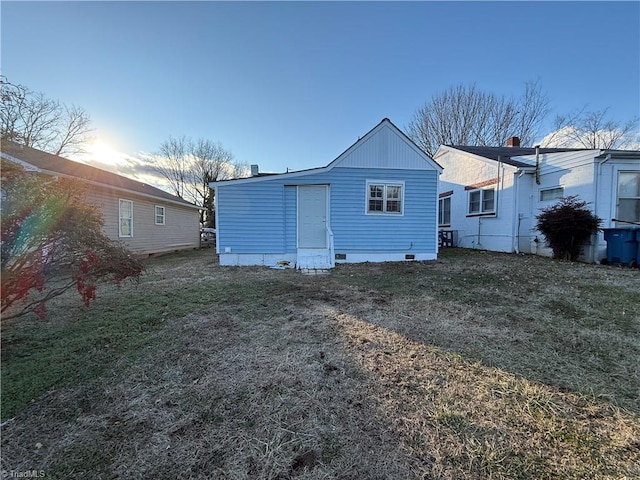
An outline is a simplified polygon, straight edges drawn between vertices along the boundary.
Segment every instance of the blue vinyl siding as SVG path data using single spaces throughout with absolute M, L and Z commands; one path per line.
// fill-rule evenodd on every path
M 297 188 L 294 186 L 284 186 L 285 194 L 285 248 L 284 253 L 295 253 L 297 248 L 297 211 L 296 207 L 297 203 Z
M 285 245 L 284 198 L 284 190 L 281 184 L 269 182 L 262 182 L 253 184 L 232 184 L 218 188 L 216 201 L 217 207 L 218 244 L 220 252 L 224 252 L 226 247 L 230 247 L 234 253 L 280 253 L 284 251 Z
M 224 252 L 226 247 L 231 247 L 234 253 L 296 253 L 296 216 L 297 194 L 296 185 L 329 184 L 330 205 L 329 222 L 334 234 L 335 253 L 380 252 L 436 252 L 437 208 L 437 183 L 438 171 L 432 170 L 373 169 L 335 167 L 327 172 L 291 177 L 275 176 L 258 182 L 220 185 L 217 190 L 218 239 L 220 251 Z M 365 215 L 367 197 L 366 180 L 404 181 L 404 215 Z

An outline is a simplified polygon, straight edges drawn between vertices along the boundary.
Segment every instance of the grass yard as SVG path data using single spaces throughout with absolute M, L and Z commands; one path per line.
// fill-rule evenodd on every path
M 222 268 L 215 264 L 211 250 L 193 251 L 151 259 L 141 284 L 99 288 L 97 302 L 87 310 L 73 294 L 51 303 L 47 323 L 27 317 L 2 326 L 2 469 L 8 472 L 43 471 L 47 478 L 286 479 L 640 479 L 640 270 L 566 263 L 536 257 L 447 249 L 436 262 L 340 265 L 327 276 L 304 276 L 295 271 L 260 268 Z

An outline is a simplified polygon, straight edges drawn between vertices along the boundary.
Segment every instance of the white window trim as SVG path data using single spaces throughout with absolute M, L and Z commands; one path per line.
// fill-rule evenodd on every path
M 497 210 L 496 209 L 496 204 L 497 196 L 495 187 L 488 188 L 480 188 L 472 189 L 467 191 L 467 216 L 472 216 L 495 215 Z M 493 210 L 483 210 L 484 196 L 485 191 L 494 191 L 493 206 Z M 480 192 L 480 210 L 475 212 L 470 212 L 471 203 L 470 201 L 471 195 L 476 192 Z
M 405 206 L 405 181 L 393 180 L 384 180 L 367 180 L 365 190 L 365 215 L 378 216 L 388 216 L 393 217 L 404 216 Z M 400 200 L 401 204 L 400 212 L 390 212 L 384 211 L 387 199 L 386 196 L 386 189 L 390 186 L 399 186 L 401 190 Z M 383 202 L 383 211 L 369 211 L 369 203 L 370 185 L 384 185 Z
M 126 199 L 119 199 L 119 208 L 118 223 L 119 237 L 124 238 L 132 238 L 134 234 L 133 226 L 134 222 L 133 201 Z M 122 215 L 122 202 L 126 202 L 130 204 L 131 208 L 130 209 L 131 214 L 130 221 L 131 222 L 130 229 L 130 234 L 125 236 L 122 232 L 122 224 L 121 222 L 123 218 Z
M 155 205 L 154 208 L 154 219 L 155 225 L 165 225 L 166 213 L 166 207 L 159 205 Z M 162 209 L 162 222 L 158 222 L 158 214 L 157 209 Z
M 551 187 L 547 187 L 539 189 L 539 195 L 538 197 L 540 202 L 548 202 L 558 200 L 564 197 L 564 186 L 558 185 Z M 557 190 L 557 189 L 561 190 L 561 194 L 559 197 L 555 197 L 548 199 L 542 199 L 543 192 L 549 192 L 547 191 Z
M 438 201 L 438 226 L 441 227 L 450 227 L 451 225 L 451 202 L 452 194 L 449 195 L 444 197 L 439 198 Z M 440 203 L 442 200 L 443 204 L 445 200 L 449 200 L 449 222 L 447 223 L 440 223 L 440 217 L 443 212 L 443 211 L 440 206 Z

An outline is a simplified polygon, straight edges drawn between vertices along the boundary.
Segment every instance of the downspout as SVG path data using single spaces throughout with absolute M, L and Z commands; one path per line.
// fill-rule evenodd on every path
M 601 162 L 597 162 L 594 183 L 594 214 L 598 217 L 598 201 L 599 183 L 599 179 L 601 175 L 601 166 L 605 163 L 611 159 L 611 154 L 607 154 L 606 158 Z M 598 231 L 594 244 L 592 263 L 597 263 L 596 258 L 595 258 L 598 251 L 599 246 L 599 242 L 600 236 Z
M 220 230 L 219 229 L 219 218 L 217 205 L 218 193 L 218 186 L 214 184 L 213 188 L 214 192 L 214 226 L 216 230 L 216 243 L 215 241 L 216 254 L 220 255 L 220 250 L 219 245 L 220 247 L 219 234 Z
M 498 155 L 498 159 L 497 184 L 496 192 L 495 205 L 495 215 L 496 219 L 498 216 L 499 204 L 499 200 L 500 196 L 499 193 L 501 189 L 500 179 L 501 180 L 500 172 L 502 164 L 500 155 Z
M 537 186 L 538 185 L 540 185 L 540 165 L 539 161 L 540 149 L 540 145 L 536 145 L 535 147 L 536 157 L 535 178 Z
M 514 203 L 514 214 L 512 230 L 512 251 L 518 254 L 520 253 L 519 248 L 519 225 L 520 221 L 519 216 L 519 178 L 525 173 L 521 170 L 519 175 L 517 175 L 517 170 L 514 174 L 514 196 L 515 194 Z

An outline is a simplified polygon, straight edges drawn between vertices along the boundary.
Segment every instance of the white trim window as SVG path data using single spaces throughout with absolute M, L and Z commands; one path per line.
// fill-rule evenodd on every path
M 447 196 L 439 199 L 438 220 L 438 226 L 451 226 L 451 196 Z
M 628 172 L 620 171 L 618 177 L 618 187 L 617 210 L 616 219 L 628 222 L 640 222 L 640 172 Z
M 155 208 L 155 224 L 158 225 L 165 225 L 165 213 L 166 211 L 164 206 L 160 206 L 156 205 Z
M 468 215 L 474 215 L 495 214 L 495 191 L 494 187 L 489 189 L 477 189 L 468 191 Z
M 129 200 L 119 199 L 119 237 L 133 237 L 133 202 Z
M 560 186 L 558 187 L 549 188 L 545 189 L 541 189 L 539 192 L 539 201 L 548 201 L 557 200 L 563 198 L 564 194 L 564 188 Z
M 404 182 L 367 181 L 367 203 L 366 214 L 403 215 L 404 193 Z

